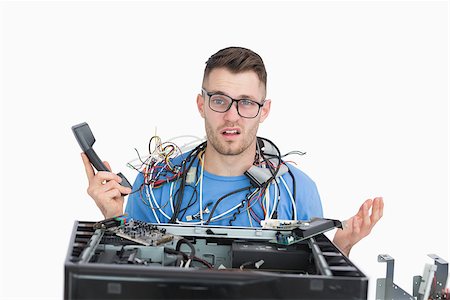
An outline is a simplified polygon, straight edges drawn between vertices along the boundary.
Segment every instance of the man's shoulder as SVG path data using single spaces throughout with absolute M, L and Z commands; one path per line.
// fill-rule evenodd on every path
M 290 163 L 286 163 L 286 165 L 294 177 L 296 181 L 300 181 L 304 184 L 310 184 L 315 186 L 315 182 L 304 172 L 298 167 Z M 285 173 L 282 177 L 287 178 L 284 176 L 290 176 L 289 172 Z

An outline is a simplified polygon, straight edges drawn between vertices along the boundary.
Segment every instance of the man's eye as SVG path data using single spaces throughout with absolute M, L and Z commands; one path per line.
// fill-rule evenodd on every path
M 211 98 L 211 102 L 212 101 L 214 105 L 221 105 L 225 104 L 225 99 L 218 97 L 213 97 L 215 98 Z
M 240 104 L 243 106 L 253 106 L 257 104 L 254 101 L 245 99 L 241 99 L 243 100 L 240 100 Z

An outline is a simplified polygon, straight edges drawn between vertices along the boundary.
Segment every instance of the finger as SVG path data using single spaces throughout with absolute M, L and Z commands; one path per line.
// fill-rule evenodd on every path
M 119 198 L 121 197 L 121 193 L 119 189 L 113 189 L 105 193 L 105 196 L 109 199 Z
M 355 214 L 361 218 L 364 218 L 364 213 L 366 209 L 366 207 L 370 207 L 372 204 L 372 199 L 367 199 L 360 207 L 358 212 L 359 213 Z
M 120 183 L 122 180 L 123 179 L 119 176 L 111 172 L 103 171 L 101 171 L 97 173 L 97 175 L 93 178 L 93 182 L 94 182 L 98 185 L 103 184 L 106 180 L 106 182 L 113 181 Z
M 368 199 L 363 205 L 363 215 L 362 220 L 363 224 L 361 224 L 365 227 L 370 227 L 371 225 L 371 221 L 369 211 L 371 207 L 373 202 L 372 199 Z
M 125 195 L 131 193 L 131 189 L 127 187 L 125 187 L 113 180 L 109 181 L 101 187 L 101 191 L 105 193 L 110 191 L 111 190 L 116 189 L 120 191 L 120 193 Z
M 85 153 L 81 153 L 81 155 L 84 165 L 87 177 L 90 182 L 95 175 L 95 174 L 94 170 L 88 158 Z
M 383 199 L 380 197 L 378 197 L 374 199 L 372 210 L 371 220 L 372 226 L 374 226 L 382 216 L 383 212 Z
M 117 182 L 113 180 L 109 180 L 101 184 L 102 185 L 98 188 L 99 192 L 104 193 L 105 193 L 113 189 L 115 189 L 119 186 L 121 186 Z
M 103 161 L 103 162 L 109 171 L 112 172 L 111 166 L 110 165 L 107 161 Z
M 381 203 L 380 208 L 380 219 L 383 215 L 384 209 L 384 201 L 382 197 L 379 198 L 381 198 L 380 203 Z

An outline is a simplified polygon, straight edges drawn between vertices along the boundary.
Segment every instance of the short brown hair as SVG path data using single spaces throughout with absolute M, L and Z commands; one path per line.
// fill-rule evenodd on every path
M 265 67 L 262 58 L 256 53 L 249 49 L 244 48 L 240 47 L 229 47 L 221 50 L 211 56 L 206 63 L 206 66 L 204 72 L 203 83 L 212 70 L 218 68 L 225 68 L 233 73 L 238 73 L 248 71 L 254 71 L 257 75 L 260 80 L 266 88 L 267 76 Z

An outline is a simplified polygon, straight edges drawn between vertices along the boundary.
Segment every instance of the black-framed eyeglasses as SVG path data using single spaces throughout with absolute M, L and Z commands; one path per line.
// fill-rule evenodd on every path
M 210 109 L 216 112 L 223 113 L 227 112 L 235 101 L 237 104 L 237 111 L 239 115 L 244 118 L 255 118 L 259 113 L 261 107 L 263 107 L 266 100 L 263 100 L 262 103 L 249 99 L 234 99 L 227 95 L 220 93 L 209 92 L 202 88 L 202 92 L 206 94 L 209 98 L 209 105 Z

